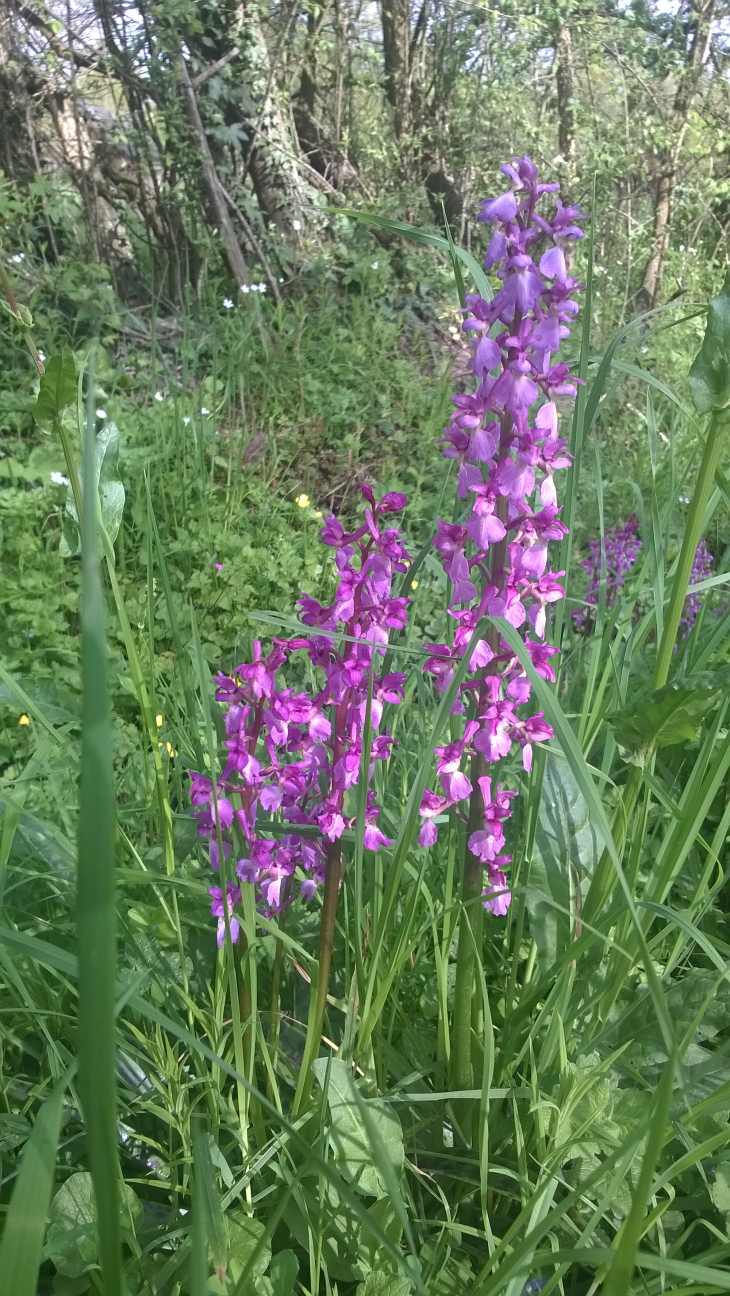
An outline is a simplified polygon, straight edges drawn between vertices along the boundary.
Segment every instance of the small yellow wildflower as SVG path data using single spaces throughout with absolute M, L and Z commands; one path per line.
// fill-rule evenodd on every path
M 295 503 L 301 508 L 305 508 L 309 507 L 310 503 L 309 497 L 306 493 L 302 493 L 296 498 Z
M 322 511 L 313 511 L 313 516 L 316 518 L 320 518 L 323 516 Z
M 169 741 L 164 744 L 164 747 L 170 757 L 176 757 L 179 753 L 174 749 Z M 163 744 L 158 742 L 158 748 L 163 751 Z
M 418 580 L 413 580 L 411 583 L 411 587 L 413 590 L 417 589 L 419 584 Z
M 155 721 L 157 728 L 162 727 L 163 723 L 163 718 L 162 714 L 157 714 L 155 717 Z
M 19 719 L 18 722 L 19 725 L 30 725 L 30 720 L 27 714 L 22 714 Z

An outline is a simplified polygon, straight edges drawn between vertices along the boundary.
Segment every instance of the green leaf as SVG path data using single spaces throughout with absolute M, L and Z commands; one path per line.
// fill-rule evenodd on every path
M 363 222 L 388 233 L 407 238 L 422 245 L 434 247 L 448 255 L 452 255 L 448 240 L 440 235 L 418 228 L 407 223 L 380 216 L 374 213 L 357 211 L 353 209 L 346 209 L 337 213 Z M 487 301 L 492 301 L 494 294 L 492 288 L 481 266 L 474 256 L 465 249 L 452 243 L 453 255 L 459 258 L 469 271 L 479 294 Z
M 725 1159 L 718 1162 L 715 1168 L 714 1180 L 710 1185 L 710 1193 L 713 1203 L 717 1209 L 726 1215 L 730 1215 L 730 1160 Z
M 356 1290 L 356 1296 L 408 1296 L 411 1289 L 411 1283 L 409 1278 L 402 1274 L 395 1274 L 379 1270 L 373 1270 L 367 1276 L 364 1283 L 359 1284 Z
M 123 1288 L 120 1221 L 123 1226 L 128 1213 L 119 1197 L 120 1174 L 117 1121 L 115 979 L 117 957 L 115 864 L 116 810 L 112 764 L 112 740 L 108 680 L 108 653 L 106 637 L 106 604 L 101 578 L 98 545 L 98 513 L 94 490 L 83 492 L 83 528 L 81 644 L 83 702 L 80 807 L 78 826 L 77 917 L 76 931 L 79 953 L 79 987 L 78 1030 L 79 1086 L 98 1223 L 100 1256 L 105 1296 L 121 1296 Z M 94 479 L 96 447 L 92 409 L 88 411 L 84 447 L 84 466 L 87 483 Z
M 0 1117 L 0 1151 L 10 1151 L 20 1146 L 27 1141 L 31 1132 L 31 1126 L 26 1117 L 19 1115 L 4 1113 Z
M 125 502 L 125 490 L 119 475 L 118 466 L 120 435 L 116 424 L 108 421 L 96 435 L 96 468 L 102 524 L 107 533 L 110 543 L 114 543 L 120 528 Z M 81 542 L 77 511 L 72 488 L 68 486 L 62 535 L 59 550 L 62 557 L 74 556 L 81 551 Z M 83 490 L 83 473 L 79 473 L 79 479 Z
M 312 1063 L 313 1070 L 321 1086 L 326 1089 L 331 1118 L 330 1139 L 338 1169 L 362 1193 L 380 1198 L 385 1197 L 388 1191 L 384 1176 L 377 1166 L 364 1123 L 358 1109 L 350 1067 L 341 1059 L 319 1058 Z M 399 1119 L 390 1105 L 380 1099 L 368 1104 L 368 1115 L 377 1130 L 384 1152 L 395 1172 L 400 1175 L 404 1162 L 403 1136 Z
M 688 381 L 694 405 L 701 415 L 726 410 L 730 402 L 730 274 L 728 274 L 719 295 L 711 302 L 708 311 L 706 331 L 701 348 L 689 371 Z
M 42 1253 L 48 1207 L 52 1193 L 57 1147 L 60 1134 L 63 1095 L 70 1077 L 70 1072 L 58 1084 L 39 1112 L 21 1158 L 17 1179 L 6 1215 L 0 1246 L 0 1296 L 35 1296 Z
M 703 1042 L 714 1037 L 730 1025 L 730 1000 L 725 993 L 711 994 L 718 979 L 716 973 L 707 969 L 693 967 L 681 980 L 664 983 L 666 1004 L 678 1038 L 682 1038 L 709 999 L 683 1060 L 685 1066 L 690 1067 L 707 1061 L 707 1051 L 701 1047 Z M 648 990 L 634 995 L 627 1008 L 611 1017 L 603 1042 L 612 1048 L 633 1040 L 626 1054 L 627 1060 L 637 1069 L 654 1069 L 664 1065 L 668 1059 L 668 1051 Z
M 645 701 L 635 701 L 621 711 L 607 716 L 614 730 L 617 741 L 627 760 L 643 768 L 645 759 L 652 750 L 694 740 L 704 717 L 720 698 L 721 690 L 711 688 L 682 688 L 670 684 L 652 693 Z
M 578 884 L 585 895 L 605 845 L 604 839 L 596 827 L 587 802 L 567 761 L 558 754 L 548 751 L 546 756 L 534 850 L 530 867 L 527 900 L 530 932 L 537 946 L 541 969 L 546 973 L 570 942 L 574 925 L 575 894 Z
M 292 1250 L 286 1249 L 281 1251 L 271 1260 L 269 1274 L 274 1296 L 292 1296 L 299 1268 L 299 1263 L 295 1254 Z
M 46 1253 L 59 1272 L 69 1277 L 78 1277 L 98 1261 L 99 1249 L 95 1196 L 92 1175 L 86 1172 L 78 1172 L 69 1177 L 51 1202 Z M 135 1223 L 142 1215 L 142 1205 L 131 1188 L 125 1184 L 123 1200 L 120 1204 L 119 1222 L 123 1227 Z
M 51 433 L 61 417 L 65 409 L 77 403 L 77 376 L 73 353 L 69 347 L 63 347 L 61 352 L 51 357 L 40 380 L 39 393 L 33 411 L 35 421 L 44 432 Z

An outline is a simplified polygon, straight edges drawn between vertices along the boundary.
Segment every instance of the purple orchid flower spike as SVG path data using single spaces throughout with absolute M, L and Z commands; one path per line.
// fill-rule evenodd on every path
M 406 506 L 406 495 L 391 491 L 378 501 L 369 485 L 364 486 L 364 523 L 350 533 L 334 516 L 324 520 L 319 539 L 332 550 L 339 581 L 331 607 L 303 594 L 299 602 L 302 623 L 322 633 L 275 642 L 266 656 L 259 642 L 254 643 L 252 660 L 217 678 L 216 698 L 224 705 L 227 760 L 214 792 L 212 779 L 194 772 L 191 778 L 191 797 L 200 835 L 208 839 L 211 868 L 220 870 L 219 834 L 225 862 L 242 839 L 247 847 L 235 869 L 239 884 L 227 883 L 228 909 L 232 941 L 239 939 L 240 925 L 233 908 L 241 902 L 241 886 L 254 885 L 260 912 L 267 916 L 281 912 L 293 899 L 295 874 L 300 874 L 299 893 L 308 902 L 324 879 L 328 852 L 338 851 L 342 834 L 356 825 L 346 806 L 347 794 L 361 778 L 364 730 L 369 707 L 371 731 L 369 779 L 376 761 L 388 760 L 393 744 L 389 733 L 379 731 L 385 706 L 402 703 L 405 674 L 391 671 L 383 676 L 378 669 L 393 629 L 404 626 L 409 599 L 392 593 L 393 578 L 407 572 L 411 559 L 391 518 Z M 306 651 L 320 680 L 315 694 L 299 693 L 285 686 L 280 676 L 292 654 Z M 375 851 L 393 844 L 378 826 L 379 809 L 373 792 L 368 790 L 363 840 L 366 850 Z M 291 832 L 273 839 L 261 836 L 261 815 L 277 815 L 291 826 Z M 222 888 L 210 888 L 219 947 L 226 936 Z
M 448 689 L 461 656 L 470 652 L 470 669 L 451 711 L 470 714 L 462 739 L 436 751 L 441 794 L 426 790 L 421 805 L 420 846 L 431 847 L 438 838 L 436 819 L 448 809 L 477 798 L 484 828 L 470 833 L 469 850 L 486 872 L 482 903 L 495 914 L 505 914 L 511 900 L 504 870 L 511 858 L 503 853 L 504 829 L 514 794 L 498 785 L 493 797 L 490 769 L 518 747 L 525 770 L 531 770 L 534 744 L 552 738 L 552 730 L 541 712 L 524 717 L 518 713 L 530 703 L 531 682 L 509 645 L 494 631 L 475 644 L 473 631 L 484 616 L 500 616 L 525 633 L 525 645 L 536 670 L 544 679 L 555 680 L 551 659 L 559 650 L 546 643 L 551 605 L 565 596 L 560 577 L 549 565 L 550 544 L 566 534 L 557 499 L 555 476 L 570 465 L 566 439 L 560 437 L 556 397 L 575 395 L 577 381 L 556 357 L 576 318 L 578 282 L 569 275 L 564 249 L 582 237 L 580 210 L 558 204 L 551 219 L 536 208 L 560 186 L 540 183 L 534 162 L 524 156 L 501 168 L 510 188 L 483 204 L 478 219 L 494 227 L 484 264 L 502 283 L 491 302 L 468 294 L 463 328 L 471 343 L 476 392 L 454 397 L 455 412 L 441 439 L 444 457 L 459 460 L 458 497 L 471 504 L 469 517 L 458 523 L 437 522 L 436 550 L 451 584 L 450 615 L 458 622 L 452 645 L 430 643 L 424 668 L 440 692 Z

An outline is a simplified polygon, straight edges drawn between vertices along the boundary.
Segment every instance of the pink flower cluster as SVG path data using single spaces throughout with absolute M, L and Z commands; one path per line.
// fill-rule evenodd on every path
M 227 762 L 213 795 L 212 780 L 198 773 L 192 774 L 191 797 L 200 835 L 208 838 L 212 869 L 220 868 L 218 833 L 226 859 L 241 841 L 246 847 L 234 870 L 239 881 L 256 884 L 263 913 L 276 913 L 290 901 L 291 880 L 297 868 L 304 874 L 299 893 L 310 900 L 323 876 L 327 844 L 335 843 L 356 822 L 345 806 L 346 792 L 359 781 L 371 674 L 370 717 L 373 733 L 370 749 L 368 778 L 372 777 L 375 761 L 387 759 L 393 746 L 389 733 L 378 733 L 385 703 L 402 702 L 405 676 L 401 673 L 375 674 L 376 659 L 385 652 L 391 629 L 404 627 L 408 599 L 390 595 L 394 573 L 406 573 L 411 560 L 400 538 L 402 533 L 384 520 L 405 507 L 406 496 L 392 491 L 376 503 L 371 487 L 365 485 L 365 522 L 349 535 L 335 517 L 328 518 L 319 534 L 322 541 L 333 549 L 339 581 L 333 605 L 326 607 L 304 594 L 299 600 L 301 621 L 318 632 L 306 637 L 277 640 L 266 658 L 256 642 L 253 662 L 238 665 L 230 676 L 218 674 L 216 696 L 225 706 Z M 322 687 L 314 696 L 281 686 L 276 678 L 293 652 L 305 651 L 322 677 Z M 364 835 L 365 848 L 375 851 L 389 842 L 376 823 L 380 812 L 373 793 L 368 791 Z M 278 838 L 261 835 L 261 811 L 268 815 L 278 812 L 293 830 Z M 213 916 L 218 918 L 218 946 L 225 940 L 225 922 L 222 887 L 210 887 Z M 239 924 L 233 913 L 242 896 L 239 884 L 226 884 L 231 938 L 238 940 Z
M 483 204 L 479 219 L 495 225 L 486 257 L 486 269 L 495 270 L 502 284 L 492 301 L 470 295 L 463 327 L 472 338 L 472 371 L 478 383 L 475 392 L 454 397 L 455 410 L 442 438 L 445 457 L 459 461 L 457 497 L 471 503 L 458 523 L 437 522 L 436 547 L 451 585 L 449 614 L 456 623 L 453 644 L 430 644 L 424 670 L 433 676 L 438 689 L 445 692 L 464 653 L 470 650 L 470 671 L 461 686 L 453 711 L 467 714 L 462 738 L 435 750 L 442 793 L 424 793 L 419 844 L 430 847 L 437 839 L 436 816 L 476 794 L 471 780 L 461 768 L 466 758 L 478 755 L 477 770 L 503 759 L 518 742 L 526 771 L 531 768 L 533 744 L 553 736 L 542 712 L 522 718 L 517 709 L 530 701 L 531 685 L 518 659 L 503 638 L 473 642 L 476 625 L 484 616 L 498 616 L 527 631 L 524 643 L 537 673 L 551 682 L 555 678 L 550 658 L 559 650 L 545 643 L 548 606 L 564 597 L 561 576 L 548 567 L 548 544 L 564 535 L 553 474 L 570 465 L 565 439 L 560 437 L 556 397 L 575 397 L 576 387 L 567 365 L 554 359 L 579 309 L 572 295 L 580 286 L 569 274 L 564 249 L 584 234 L 575 222 L 583 218 L 577 208 L 558 205 L 551 221 L 537 212 L 538 200 L 560 187 L 538 183 L 536 168 L 527 156 L 501 168 L 509 183 L 508 191 Z M 468 848 L 487 868 L 483 904 L 497 914 L 505 913 L 511 900 L 504 868 L 511 858 L 503 853 L 505 825 L 514 793 L 492 783 L 491 776 L 480 774 L 477 779 L 484 808 L 484 828 L 471 834 Z M 537 245 L 549 242 L 537 262 Z

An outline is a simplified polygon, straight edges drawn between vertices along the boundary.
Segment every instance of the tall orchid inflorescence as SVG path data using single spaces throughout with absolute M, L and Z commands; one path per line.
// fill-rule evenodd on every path
M 320 532 L 320 539 L 333 550 L 339 580 L 334 603 L 327 608 L 304 594 L 299 599 L 301 622 L 317 632 L 308 637 L 277 640 L 266 658 L 256 642 L 253 662 L 238 665 L 231 676 L 218 674 L 216 696 L 225 706 L 227 762 L 215 791 L 210 778 L 195 772 L 190 790 L 200 835 L 208 838 L 212 869 L 220 868 L 219 836 L 225 858 L 232 854 L 236 840 L 245 842 L 245 850 L 234 868 L 239 881 L 256 884 L 262 913 L 278 913 L 290 900 L 293 874 L 301 870 L 300 895 L 309 900 L 324 877 L 328 852 L 339 854 L 339 839 L 355 820 L 346 814 L 345 795 L 359 780 L 368 705 L 373 733 L 369 756 L 369 777 L 375 761 L 387 759 L 393 742 L 387 733 L 378 733 L 385 703 L 400 703 L 405 676 L 399 673 L 377 674 L 378 659 L 385 651 L 391 629 L 404 627 L 408 599 L 391 595 L 393 574 L 406 572 L 411 561 L 397 530 L 384 520 L 405 507 L 406 496 L 392 491 L 377 502 L 369 485 L 362 488 L 366 503 L 364 523 L 350 534 L 331 516 Z M 320 674 L 321 689 L 311 694 L 280 686 L 276 678 L 294 652 L 305 651 Z M 363 845 L 374 852 L 389 841 L 376 824 L 380 812 L 373 794 L 368 791 Z M 262 836 L 256 826 L 259 808 L 268 815 L 278 811 L 293 830 L 277 839 Z M 228 882 L 227 898 L 231 936 L 235 942 L 241 929 L 234 910 L 242 898 L 239 884 Z M 213 916 L 218 918 L 218 946 L 226 938 L 222 888 L 210 887 Z
M 540 200 L 560 186 L 539 183 L 536 167 L 527 156 L 501 168 L 510 185 L 506 192 L 483 203 L 479 219 L 495 226 L 484 263 L 503 283 L 492 301 L 469 295 L 463 328 L 471 335 L 476 391 L 454 397 L 455 411 L 443 437 L 445 457 L 459 461 L 457 494 L 469 516 L 452 524 L 439 520 L 435 543 L 451 585 L 449 614 L 456 623 L 453 644 L 431 644 L 425 668 L 445 692 L 463 655 L 470 652 L 470 670 L 460 687 L 453 711 L 466 714 L 462 738 L 436 750 L 441 792 L 425 791 L 419 844 L 430 847 L 437 839 L 436 816 L 470 798 L 468 851 L 487 871 L 482 903 L 497 915 L 509 907 L 504 828 L 515 792 L 493 784 L 493 768 L 519 742 L 526 771 L 531 768 L 533 743 L 553 736 L 542 712 L 524 717 L 518 710 L 530 702 L 531 684 L 514 651 L 493 628 L 475 644 L 473 631 L 484 616 L 502 616 L 514 627 L 526 627 L 525 646 L 535 669 L 544 679 L 555 680 L 551 659 L 558 650 L 545 642 L 548 606 L 565 596 L 559 573 L 548 568 L 548 544 L 567 533 L 559 515 L 554 473 L 569 466 L 555 397 L 574 397 L 577 389 L 566 364 L 553 361 L 579 309 L 573 295 L 580 285 L 568 273 L 565 250 L 583 236 L 578 208 L 558 205 L 551 220 L 537 211 Z M 470 774 L 461 768 L 470 757 Z

